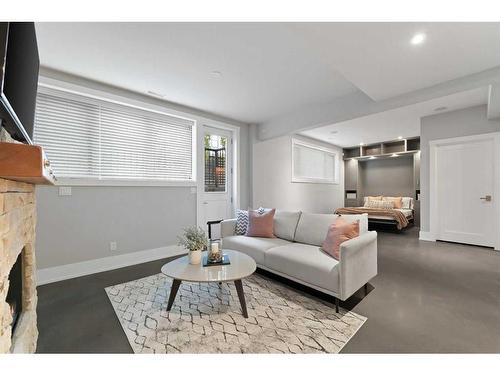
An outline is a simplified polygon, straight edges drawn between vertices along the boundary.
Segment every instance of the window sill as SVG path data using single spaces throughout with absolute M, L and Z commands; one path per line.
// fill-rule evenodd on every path
M 337 181 L 328 180 L 314 179 L 301 178 L 297 178 L 293 177 L 291 182 L 294 183 L 301 183 L 320 184 L 335 185 L 339 185 L 339 182 Z
M 55 185 L 58 186 L 78 186 L 101 187 L 105 186 L 116 187 L 197 187 L 197 181 L 173 181 L 151 180 L 137 180 L 115 179 L 98 180 L 81 178 L 57 178 Z

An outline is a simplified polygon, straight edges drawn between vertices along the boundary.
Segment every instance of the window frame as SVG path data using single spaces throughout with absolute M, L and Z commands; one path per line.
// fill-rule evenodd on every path
M 40 76 L 40 81 L 38 85 L 40 92 L 46 92 L 50 94 L 52 90 L 70 94 L 82 96 L 91 100 L 103 101 L 115 105 L 128 107 L 132 109 L 185 119 L 193 122 L 192 129 L 192 152 L 191 156 L 192 168 L 192 177 L 188 180 L 143 179 L 129 178 L 97 178 L 75 177 L 58 177 L 56 174 L 56 185 L 72 186 L 132 186 L 187 187 L 196 187 L 198 182 L 197 173 L 197 139 L 199 119 L 195 116 L 191 116 L 182 112 L 166 108 L 140 100 L 131 99 L 108 92 L 97 90 L 60 81 L 55 82 L 51 79 L 44 79 Z
M 291 183 L 306 183 L 323 184 L 327 184 L 340 185 L 340 159 L 339 152 L 333 149 L 310 142 L 291 137 Z M 334 164 L 333 179 L 311 178 L 296 176 L 295 165 L 295 146 L 300 146 L 316 150 L 333 156 L 334 160 Z

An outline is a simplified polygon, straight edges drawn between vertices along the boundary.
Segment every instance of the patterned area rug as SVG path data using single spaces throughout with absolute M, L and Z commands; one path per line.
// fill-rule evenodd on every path
M 167 313 L 166 306 L 172 280 L 161 274 L 109 287 L 105 289 L 121 324 L 135 353 L 338 353 L 363 324 L 367 319 L 355 313 L 343 310 L 337 315 L 333 305 L 310 296 L 305 296 L 278 282 L 257 274 L 252 275 L 243 281 L 249 317 L 245 319 L 242 314 L 234 283 L 224 283 L 220 286 L 216 283 L 182 283 L 171 311 Z

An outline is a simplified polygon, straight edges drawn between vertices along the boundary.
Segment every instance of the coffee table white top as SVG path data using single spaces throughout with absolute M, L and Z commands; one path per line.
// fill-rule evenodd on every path
M 215 282 L 232 281 L 244 278 L 254 273 L 256 269 L 256 263 L 252 258 L 245 254 L 234 250 L 225 249 L 221 251 L 229 256 L 230 265 L 212 266 L 204 267 L 203 264 L 193 265 L 189 264 L 188 256 L 183 256 L 164 265 L 161 269 L 162 273 L 172 278 L 184 281 L 199 282 Z M 202 255 L 205 257 L 206 253 Z

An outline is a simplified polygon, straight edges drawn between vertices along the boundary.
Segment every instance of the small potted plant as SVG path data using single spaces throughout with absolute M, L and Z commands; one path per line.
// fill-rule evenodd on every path
M 200 264 L 202 256 L 202 250 L 206 247 L 208 242 L 205 232 L 200 228 L 195 226 L 184 228 L 183 235 L 178 237 L 179 242 L 178 243 L 179 245 L 184 247 L 188 252 L 189 264 Z

